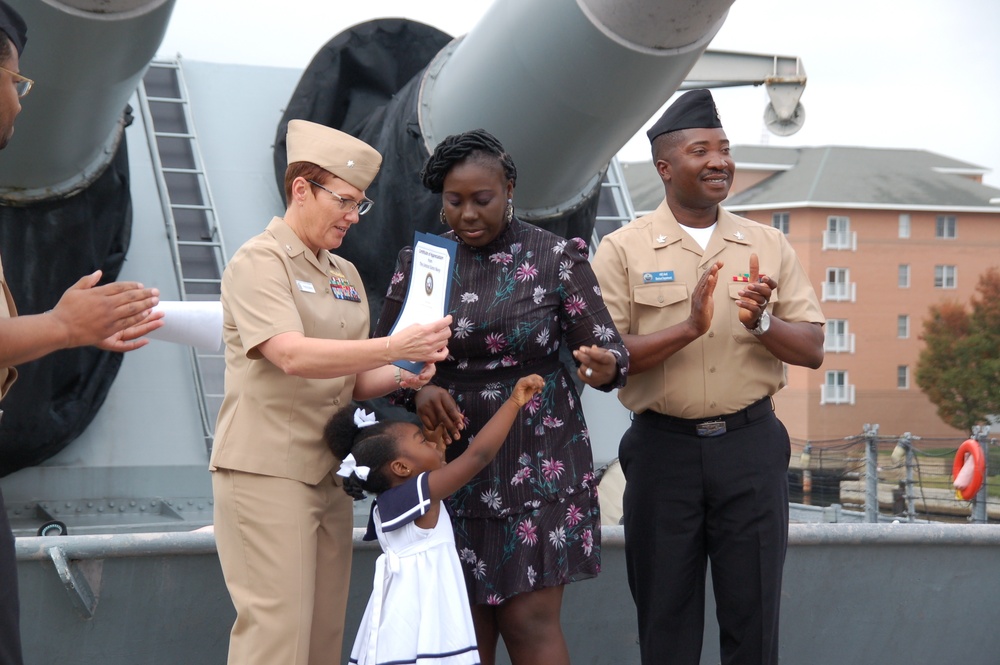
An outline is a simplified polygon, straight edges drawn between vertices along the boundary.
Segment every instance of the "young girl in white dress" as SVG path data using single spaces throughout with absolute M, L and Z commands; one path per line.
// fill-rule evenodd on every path
M 445 465 L 444 447 L 426 438 L 421 428 L 409 422 L 379 422 L 361 409 L 339 411 L 326 426 L 324 436 L 335 455 L 343 461 L 337 473 L 344 478 L 344 490 L 356 498 L 363 498 L 363 490 L 377 495 L 366 540 L 377 538 L 384 552 L 377 560 L 372 592 L 355 641 L 349 664 L 414 663 L 420 665 L 477 665 L 480 661 L 466 587 L 447 510 L 443 510 L 441 500 L 463 486 L 494 458 L 516 420 L 521 408 L 542 390 L 543 380 L 538 374 L 520 378 L 509 397 L 457 458 Z

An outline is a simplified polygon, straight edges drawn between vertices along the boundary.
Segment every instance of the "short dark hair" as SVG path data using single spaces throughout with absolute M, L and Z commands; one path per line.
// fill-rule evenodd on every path
M 337 177 L 325 169 L 313 163 L 301 161 L 290 163 L 286 169 L 284 180 L 284 185 L 286 205 L 290 204 L 292 195 L 291 191 L 292 183 L 297 177 L 301 177 L 307 180 L 320 181 L 324 179 L 328 176 L 333 177 Z
M 677 130 L 655 136 L 651 143 L 651 152 L 654 163 L 660 158 L 659 156 L 674 149 L 682 142 L 687 130 Z
M 449 136 L 440 142 L 426 161 L 421 174 L 422 185 L 436 195 L 442 193 L 445 178 L 455 165 L 474 155 L 481 155 L 495 158 L 503 168 L 504 178 L 516 184 L 517 171 L 512 159 L 498 139 L 484 129 L 478 129 Z
M 14 46 L 9 37 L 0 30 L 0 62 L 5 62 L 12 54 L 14 50 Z

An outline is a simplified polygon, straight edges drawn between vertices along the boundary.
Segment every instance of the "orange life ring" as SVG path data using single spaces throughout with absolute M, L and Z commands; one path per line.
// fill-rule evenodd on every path
M 957 479 L 966 463 L 966 456 L 971 455 L 972 470 L 971 477 L 965 487 L 956 487 L 956 492 L 964 501 L 971 501 L 983 484 L 985 469 L 985 460 L 981 446 L 975 439 L 970 438 L 963 442 L 959 447 L 954 460 L 952 473 L 953 481 Z

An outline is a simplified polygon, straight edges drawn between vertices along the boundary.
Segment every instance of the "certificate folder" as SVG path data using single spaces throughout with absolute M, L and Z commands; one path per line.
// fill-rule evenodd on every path
M 392 334 L 415 323 L 428 323 L 444 317 L 448 310 L 453 280 L 452 276 L 456 258 L 457 242 L 446 238 L 417 231 L 414 236 L 413 255 L 406 296 L 400 313 L 390 332 Z M 402 359 L 394 362 L 395 365 L 412 373 L 419 373 L 425 363 Z

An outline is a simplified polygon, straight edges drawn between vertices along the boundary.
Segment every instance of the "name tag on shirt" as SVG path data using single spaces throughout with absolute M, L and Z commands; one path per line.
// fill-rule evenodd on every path
M 656 272 L 647 272 L 643 273 L 643 282 L 647 283 L 670 282 L 674 282 L 674 271 L 660 271 Z
M 316 293 L 316 290 L 313 284 L 310 282 L 300 280 L 296 280 L 297 287 L 301 292 L 310 293 Z

